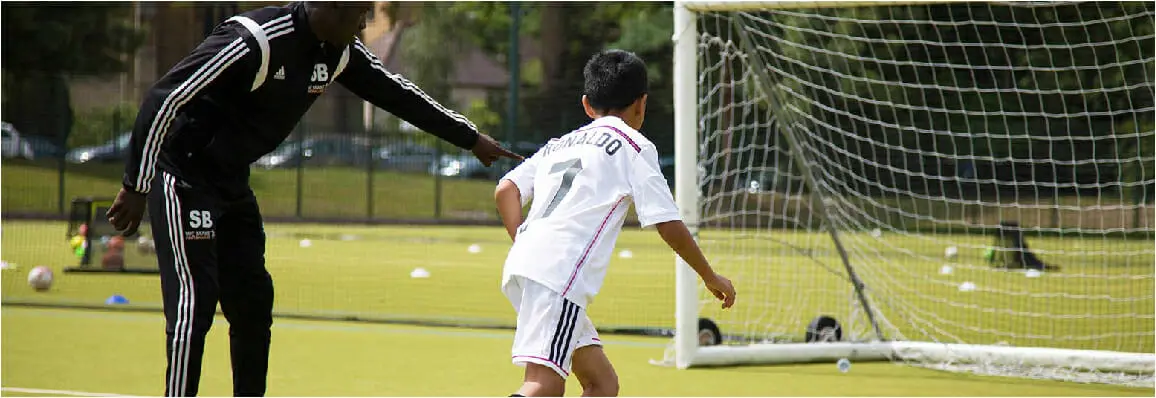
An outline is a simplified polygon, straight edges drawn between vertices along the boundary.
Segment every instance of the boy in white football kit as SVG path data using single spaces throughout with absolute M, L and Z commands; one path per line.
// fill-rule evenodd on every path
M 655 145 L 636 130 L 643 124 L 647 94 L 646 64 L 634 54 L 616 49 L 598 53 L 585 65 L 582 104 L 593 122 L 547 143 L 536 154 L 502 177 L 494 195 L 503 223 L 514 242 L 504 266 L 502 288 L 518 313 L 512 353 L 513 362 L 526 367 L 524 384 L 515 396 L 561 396 L 571 369 L 577 375 L 586 396 L 615 396 L 618 392 L 617 376 L 601 347 L 596 329 L 586 314 L 586 308 L 601 287 L 611 254 L 628 208 L 633 203 L 642 227 L 654 225 L 664 241 L 699 274 L 710 291 L 729 309 L 736 295 L 730 281 L 713 271 L 682 221 L 658 162 Z M 536 195 L 524 221 L 521 208 Z

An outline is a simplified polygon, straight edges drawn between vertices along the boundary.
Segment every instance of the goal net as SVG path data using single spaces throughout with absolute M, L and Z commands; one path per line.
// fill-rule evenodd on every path
M 888 360 L 942 370 L 1153 387 L 1154 362 L 1154 191 L 1156 187 L 1153 82 L 1156 66 L 1153 3 L 871 3 L 679 2 L 675 14 L 676 191 L 682 211 L 716 269 L 734 281 L 739 295 L 734 309 L 722 310 L 685 264 L 677 265 L 676 336 L 666 362 L 679 366 L 859 360 Z M 699 331 L 702 317 L 717 325 L 724 339 L 715 345 Z

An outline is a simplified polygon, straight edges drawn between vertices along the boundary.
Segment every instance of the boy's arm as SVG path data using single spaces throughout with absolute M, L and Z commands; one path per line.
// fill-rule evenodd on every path
M 533 185 L 536 168 L 540 156 L 536 153 L 502 177 L 495 191 L 495 200 L 500 217 L 512 241 L 517 236 L 517 229 L 522 223 L 522 208 L 533 198 Z
M 495 191 L 495 199 L 501 220 L 511 240 L 514 240 L 517 233 L 517 228 L 522 224 L 522 206 L 520 198 L 521 195 L 517 186 L 510 180 L 503 179 L 499 184 Z
M 723 309 L 733 306 L 735 298 L 735 291 L 731 282 L 726 278 L 714 272 L 684 223 L 678 220 L 656 223 L 656 229 L 664 241 L 697 273 L 714 296 L 723 301 Z
M 681 220 L 673 220 L 656 224 L 655 227 L 658 233 L 671 249 L 677 253 L 703 280 L 707 280 L 713 277 L 715 273 L 688 229 Z
M 723 308 L 728 308 L 733 305 L 735 293 L 730 281 L 724 277 L 715 273 L 687 228 L 682 221 L 665 177 L 661 174 L 657 159 L 657 152 L 653 146 L 647 146 L 640 151 L 634 160 L 629 173 L 636 212 L 643 227 L 654 225 L 662 238 L 701 278 L 712 293 L 723 302 Z

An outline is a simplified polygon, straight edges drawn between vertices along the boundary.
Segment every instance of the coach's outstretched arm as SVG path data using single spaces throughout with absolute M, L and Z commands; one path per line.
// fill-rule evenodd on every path
M 474 124 L 464 116 L 442 105 L 430 97 L 414 84 L 398 74 L 388 72 L 380 61 L 358 38 L 350 46 L 350 55 L 345 71 L 337 77 L 337 81 L 353 93 L 419 128 L 461 148 L 472 150 L 475 156 L 487 166 L 500 157 L 506 157 L 519 160 L 523 158 L 503 148 L 491 138 L 478 132 Z
M 141 105 L 133 129 L 123 179 L 123 187 L 107 213 L 110 223 L 126 236 L 134 234 L 141 220 L 145 206 L 145 197 L 149 192 L 157 170 L 157 162 L 162 144 L 178 113 L 189 100 L 203 92 L 214 93 L 227 91 L 248 92 L 257 69 L 259 53 L 251 49 L 249 43 L 242 38 L 241 32 L 246 30 L 240 25 L 234 22 L 221 25 L 184 59 L 171 69 L 151 87 Z

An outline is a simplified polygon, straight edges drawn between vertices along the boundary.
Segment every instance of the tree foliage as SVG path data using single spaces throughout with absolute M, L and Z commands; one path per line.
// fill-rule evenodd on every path
M 6 42 L 1 51 L 4 71 L 16 75 L 38 74 L 100 75 L 124 71 L 131 61 L 130 55 L 143 43 L 143 33 L 134 28 L 131 8 L 123 3 L 108 4 L 92 3 L 4 3 L 1 29 Z
M 637 52 L 648 62 L 651 79 L 651 90 L 647 122 L 643 130 L 658 132 L 664 143 L 672 137 L 670 126 L 672 122 L 669 73 L 671 55 L 670 48 L 671 3 L 649 2 L 599 3 L 580 3 L 532 2 L 519 5 L 523 14 L 519 28 L 521 37 L 533 39 L 520 41 L 521 51 L 534 51 L 540 56 L 522 65 L 522 83 L 530 87 L 522 92 L 519 103 L 520 113 L 517 139 L 539 142 L 567 132 L 588 120 L 581 108 L 582 70 L 587 59 L 597 51 L 606 48 L 621 48 Z M 438 8 L 437 12 L 454 15 L 457 27 L 454 34 L 485 52 L 496 62 L 506 66 L 510 48 L 509 31 L 511 22 L 509 2 L 458 2 Z M 504 109 L 504 99 L 490 104 L 493 109 Z M 672 150 L 672 146 L 660 144 L 660 150 Z M 446 52 L 444 47 L 423 50 Z M 418 25 L 426 23 L 427 17 L 423 16 Z
M 8 3 L 2 5 L 2 32 L 5 44 L 0 52 L 2 59 L 5 118 L 23 132 L 53 137 L 63 145 L 71 129 L 72 119 L 67 78 L 71 76 L 95 76 L 123 72 L 132 61 L 131 55 L 143 42 L 143 33 L 133 26 L 132 8 L 123 3 L 108 4 L 92 3 Z

